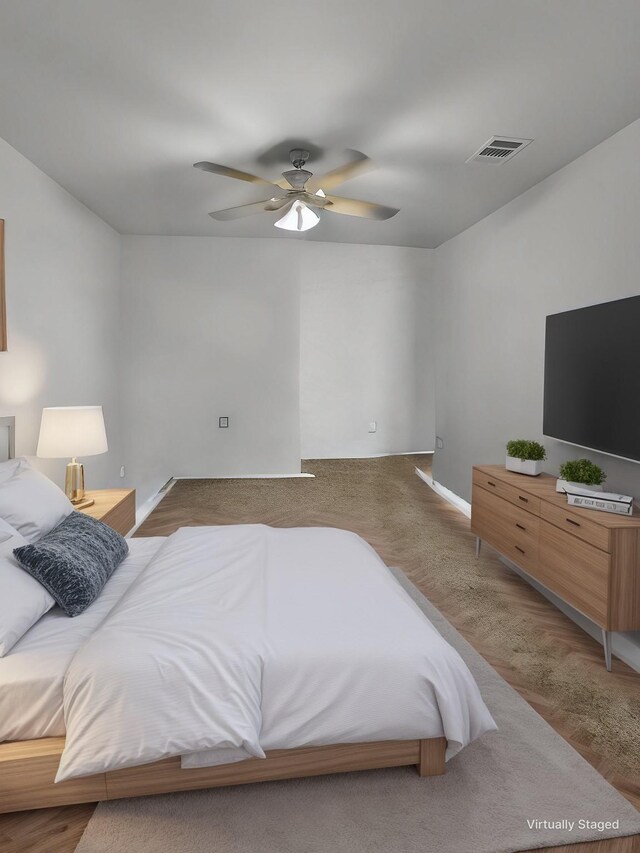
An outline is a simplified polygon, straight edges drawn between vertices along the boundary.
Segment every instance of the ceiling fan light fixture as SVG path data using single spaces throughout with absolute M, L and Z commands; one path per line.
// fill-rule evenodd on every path
M 286 230 L 300 232 L 308 230 L 316 226 L 320 222 L 320 217 L 304 203 L 300 201 L 295 201 L 283 217 L 274 223 L 276 227 Z

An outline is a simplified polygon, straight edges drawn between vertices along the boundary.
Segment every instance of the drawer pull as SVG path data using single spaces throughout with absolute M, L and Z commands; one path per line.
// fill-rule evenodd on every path
M 523 496 L 519 495 L 519 500 L 523 502 L 528 503 L 528 498 L 527 498 Z
M 515 548 L 518 551 L 524 555 L 525 554 L 525 550 L 516 545 Z
M 516 523 L 515 526 L 519 529 L 523 531 L 526 531 L 526 527 L 518 523 Z
M 487 481 L 487 484 L 490 486 L 494 487 L 496 486 L 495 482 L 489 481 Z
M 566 518 L 566 521 L 571 524 L 577 527 L 581 527 L 580 523 L 576 522 L 576 521 L 569 518 Z

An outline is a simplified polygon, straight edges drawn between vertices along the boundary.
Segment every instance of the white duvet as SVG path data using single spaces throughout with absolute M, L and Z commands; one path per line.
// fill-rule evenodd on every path
M 356 534 L 330 528 L 278 529 L 259 525 L 183 528 L 170 537 L 70 663 L 63 688 L 67 738 L 56 781 L 142 764 L 180 754 L 183 766 L 201 766 L 263 756 L 267 749 L 378 740 L 447 737 L 447 758 L 495 725 L 464 662 L 440 635 L 394 579 L 374 551 Z

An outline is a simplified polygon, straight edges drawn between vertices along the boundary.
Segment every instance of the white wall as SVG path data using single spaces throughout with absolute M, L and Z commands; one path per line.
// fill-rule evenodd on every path
M 388 453 L 433 449 L 435 428 L 434 406 L 433 345 L 430 310 L 432 250 L 386 246 L 304 243 L 301 276 L 300 422 L 303 458 L 354 457 Z M 369 422 L 377 421 L 377 433 L 368 433 Z
M 9 352 L 0 353 L 0 416 L 16 416 L 16 455 L 35 455 L 42 406 L 100 404 L 104 407 L 110 453 L 85 459 L 87 487 L 118 486 L 117 474 L 121 461 L 117 351 L 119 268 L 119 235 L 5 142 L 0 139 L 0 218 L 5 219 L 5 254 Z M 65 460 L 37 460 L 36 464 L 59 483 L 63 484 Z
M 292 474 L 300 472 L 300 457 L 342 457 L 432 449 L 434 432 L 431 315 L 431 250 L 309 243 L 302 240 L 158 237 L 124 237 L 122 241 L 122 318 L 121 351 L 127 480 L 146 498 L 171 476 L 234 476 L 256 474 Z M 231 417 L 228 431 L 217 428 L 219 415 Z M 378 433 L 368 434 L 369 420 L 378 421 Z
M 640 497 L 640 465 L 573 447 L 542 436 L 543 374 L 545 315 L 640 293 L 640 240 L 637 235 L 640 221 L 640 121 L 636 122 L 435 251 L 438 295 L 436 411 L 436 431 L 444 440 L 444 449 L 435 451 L 434 478 L 457 494 L 470 500 L 472 464 L 503 462 L 505 441 L 516 436 L 543 440 L 549 454 L 545 469 L 556 474 L 560 461 L 584 455 L 601 465 L 608 474 L 608 488 Z M 612 650 L 640 671 L 640 631 L 614 636 Z M 596 637 L 598 629 L 547 591 L 543 593 Z
M 545 469 L 556 474 L 560 461 L 586 455 L 606 469 L 608 487 L 640 497 L 640 465 L 542 438 L 543 364 L 545 315 L 640 293 L 640 160 L 640 121 L 637 121 L 435 251 L 438 305 L 437 338 L 436 433 L 444 439 L 444 449 L 435 452 L 434 478 L 456 493 L 470 500 L 472 464 L 503 462 L 505 442 L 510 438 L 525 437 L 543 440 L 550 454 Z
M 124 237 L 122 245 L 122 380 L 127 480 L 147 498 L 171 476 L 217 477 L 250 474 L 294 474 L 300 472 L 299 411 L 299 299 L 297 245 L 280 240 L 188 237 Z M 230 417 L 229 429 L 218 429 L 218 416 Z

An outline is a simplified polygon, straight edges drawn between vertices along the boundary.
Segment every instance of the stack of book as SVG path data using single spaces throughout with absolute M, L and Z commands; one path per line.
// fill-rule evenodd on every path
M 572 486 L 570 490 L 566 490 L 567 497 L 569 505 L 629 516 L 633 514 L 633 497 L 630 496 L 604 492 L 596 492 Z

